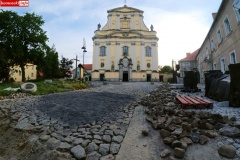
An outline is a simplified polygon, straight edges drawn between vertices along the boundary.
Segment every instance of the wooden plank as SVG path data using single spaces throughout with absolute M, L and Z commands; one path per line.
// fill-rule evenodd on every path
M 213 103 L 209 101 L 204 99 L 197 96 L 176 96 L 177 100 L 181 103 L 181 107 L 184 109 L 188 107 L 192 106 L 197 109 L 207 108 L 211 108 L 213 105 Z
M 200 102 L 196 100 L 192 97 L 186 97 L 193 102 L 195 104 L 199 104 Z
M 194 104 L 192 101 L 187 98 L 187 96 L 183 96 L 180 98 L 183 98 L 187 103 L 192 105 L 193 104 Z

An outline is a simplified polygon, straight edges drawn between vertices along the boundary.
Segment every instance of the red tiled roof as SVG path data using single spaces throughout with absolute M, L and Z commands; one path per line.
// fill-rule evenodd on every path
M 85 64 L 83 65 L 85 69 L 86 70 L 92 70 L 92 64 Z
M 184 58 L 179 61 L 194 61 L 195 60 L 199 50 L 198 48 L 197 50 L 190 54 L 189 54 Z

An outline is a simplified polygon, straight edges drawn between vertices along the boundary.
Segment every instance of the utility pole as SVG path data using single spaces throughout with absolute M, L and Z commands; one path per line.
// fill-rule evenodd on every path
M 76 59 L 72 59 L 76 61 L 76 65 L 75 74 L 76 72 L 75 77 L 77 80 L 77 61 L 81 61 L 79 60 L 78 59 L 76 54 Z M 80 69 L 80 79 L 81 77 L 81 67 Z

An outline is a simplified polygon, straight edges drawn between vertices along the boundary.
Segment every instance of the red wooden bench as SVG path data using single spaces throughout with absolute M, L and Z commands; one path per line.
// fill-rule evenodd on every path
M 176 98 L 179 102 L 180 104 L 181 102 L 181 108 L 185 109 L 189 108 L 202 109 L 207 108 L 211 108 L 213 107 L 213 103 L 207 100 L 197 96 L 176 96 Z

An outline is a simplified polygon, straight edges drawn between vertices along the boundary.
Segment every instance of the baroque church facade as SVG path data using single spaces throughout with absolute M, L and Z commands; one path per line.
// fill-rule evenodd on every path
M 141 10 L 123 5 L 125 6 L 109 10 L 108 11 L 108 22 L 102 29 L 100 24 L 98 24 L 98 28 L 95 32 L 93 39 L 93 53 L 92 80 L 123 81 L 159 81 L 158 64 L 158 38 L 154 29 L 151 24 L 150 30 L 144 23 L 143 18 L 143 11 Z

